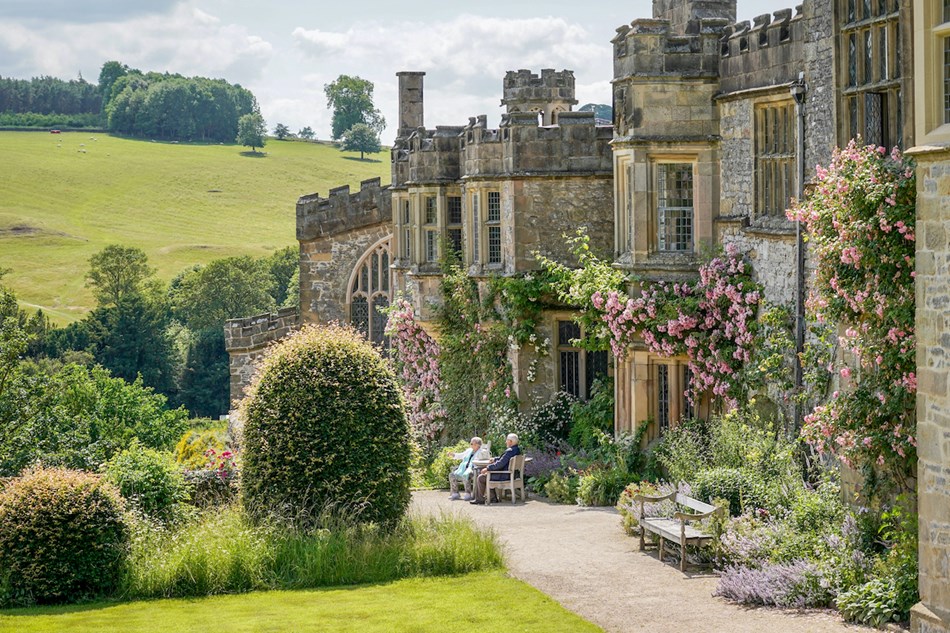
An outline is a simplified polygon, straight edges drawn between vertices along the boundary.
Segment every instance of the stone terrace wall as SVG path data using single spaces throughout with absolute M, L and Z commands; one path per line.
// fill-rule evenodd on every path
M 256 368 L 257 361 L 263 356 L 267 347 L 296 329 L 300 325 L 296 308 L 285 308 L 274 314 L 265 314 L 239 319 L 227 320 L 225 326 L 225 345 L 229 354 L 231 406 L 232 410 L 243 397 Z
M 918 195 L 916 235 L 916 322 L 918 378 L 917 413 L 918 437 L 919 579 L 920 603 L 913 608 L 911 629 L 915 633 L 950 633 L 950 389 L 947 381 L 950 368 L 950 227 L 950 148 L 926 148 L 916 152 L 918 161 L 917 178 Z

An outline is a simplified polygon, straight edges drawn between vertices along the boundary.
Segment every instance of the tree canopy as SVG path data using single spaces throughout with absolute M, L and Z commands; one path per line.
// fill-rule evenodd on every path
M 385 119 L 373 103 L 374 83 L 356 76 L 340 75 L 336 80 L 324 86 L 325 93 L 327 98 L 327 107 L 332 110 L 332 138 L 338 141 L 350 128 L 359 123 L 364 123 L 378 134 L 385 128 Z
M 313 130 L 310 126 L 306 126 L 298 131 L 297 136 L 303 139 L 308 140 L 312 140 L 315 138 L 315 134 Z
M 293 135 L 288 126 L 282 123 L 278 123 L 275 127 L 274 131 L 274 135 L 278 140 L 282 140 Z
M 145 281 L 155 272 L 149 265 L 147 256 L 141 249 L 116 245 L 109 245 L 89 259 L 90 269 L 87 275 L 89 285 L 93 286 L 97 301 L 101 305 L 117 305 L 124 296 L 141 290 Z
M 359 151 L 361 155 L 360 159 L 364 159 L 364 153 L 376 153 L 380 151 L 380 143 L 379 134 L 364 123 L 357 123 L 344 133 L 341 146 L 342 151 Z
M 264 119 L 260 114 L 255 113 L 253 114 L 246 114 L 241 117 L 238 122 L 238 128 L 236 142 L 244 146 L 250 147 L 252 151 L 256 151 L 257 147 L 263 148 L 266 142 L 266 125 Z

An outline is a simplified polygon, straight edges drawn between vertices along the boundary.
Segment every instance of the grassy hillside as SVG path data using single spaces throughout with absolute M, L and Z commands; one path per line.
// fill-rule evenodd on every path
M 320 191 L 324 196 L 331 187 L 347 184 L 356 189 L 360 180 L 381 176 L 384 184 L 389 181 L 388 153 L 367 157 L 379 162 L 363 162 L 328 145 L 270 140 L 263 155 L 253 156 L 239 146 L 156 143 L 85 133 L 0 132 L 0 267 L 13 269 L 3 280 L 16 291 L 23 307 L 42 307 L 57 323 L 78 319 L 95 304 L 84 279 L 90 256 L 111 242 L 143 248 L 161 278 L 167 280 L 189 265 L 231 255 L 263 255 L 295 242 L 295 201 L 301 195 Z

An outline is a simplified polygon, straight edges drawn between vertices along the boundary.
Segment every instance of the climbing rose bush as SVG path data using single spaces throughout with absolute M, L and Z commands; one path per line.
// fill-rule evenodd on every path
M 828 169 L 818 167 L 816 188 L 803 202 L 789 211 L 789 218 L 805 223 L 816 268 L 807 307 L 810 317 L 821 323 L 841 324 L 838 344 L 853 357 L 845 362 L 835 358 L 823 369 L 840 375 L 841 388 L 825 403 L 815 408 L 804 420 L 803 437 L 819 450 L 831 452 L 847 463 L 873 463 L 906 472 L 911 469 L 916 452 L 915 421 L 915 394 L 917 389 L 914 322 L 915 302 L 915 207 L 916 189 L 913 165 L 895 148 L 889 155 L 883 147 L 859 147 L 852 141 L 845 149 L 836 151 Z
M 642 290 L 640 296 L 628 299 L 616 291 L 610 291 L 605 295 L 599 291 L 592 294 L 592 302 L 609 328 L 611 347 L 616 358 L 623 358 L 639 338 L 653 353 L 666 357 L 687 355 L 691 375 L 689 389 L 692 398 L 708 390 L 723 399 L 730 408 L 734 408 L 743 393 L 743 381 L 739 379 L 745 364 L 749 363 L 753 356 L 758 326 L 756 316 L 761 299 L 761 287 L 753 281 L 751 268 L 736 248 L 732 247 L 699 268 L 699 280 L 693 283 L 656 283 Z
M 439 437 L 445 426 L 445 412 L 441 404 L 442 383 L 439 362 L 440 348 L 437 342 L 417 323 L 413 309 L 408 301 L 398 300 L 390 311 L 386 332 L 391 340 L 394 359 L 407 402 L 410 425 L 416 438 L 425 443 L 431 443 Z

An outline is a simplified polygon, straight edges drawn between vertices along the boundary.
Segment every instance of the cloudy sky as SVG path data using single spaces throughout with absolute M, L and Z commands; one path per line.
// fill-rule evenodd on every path
M 426 126 L 464 124 L 469 116 L 488 113 L 491 126 L 499 120 L 502 77 L 508 69 L 574 69 L 579 102 L 610 103 L 611 51 L 609 41 L 618 26 L 650 13 L 651 1 L 616 2 L 488 0 L 464 3 L 429 0 L 357 0 L 353 1 L 293 0 L 0 0 L 0 76 L 24 78 L 46 74 L 66 79 L 80 75 L 94 83 L 105 60 L 117 60 L 135 68 L 223 78 L 252 89 L 270 128 L 282 122 L 295 131 L 309 124 L 321 139 L 329 136 L 330 119 L 322 87 L 341 74 L 359 75 L 376 83 L 375 100 L 390 126 L 382 139 L 388 143 L 397 123 L 395 72 L 402 70 L 425 71 Z M 780 0 L 737 0 L 740 21 L 787 6 Z

